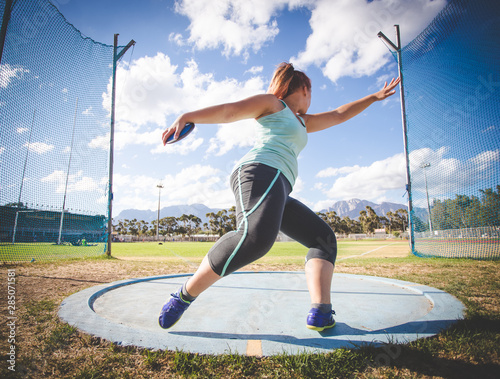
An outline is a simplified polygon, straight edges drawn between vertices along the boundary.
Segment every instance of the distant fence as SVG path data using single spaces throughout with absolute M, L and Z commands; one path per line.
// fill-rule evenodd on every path
M 462 229 L 438 230 L 431 231 L 433 232 L 428 231 L 414 234 L 416 238 L 433 238 L 440 239 L 444 238 L 449 239 L 500 239 L 500 225 L 495 227 L 464 228 Z

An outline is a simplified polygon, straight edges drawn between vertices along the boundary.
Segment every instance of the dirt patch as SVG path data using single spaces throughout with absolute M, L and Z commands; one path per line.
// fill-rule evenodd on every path
M 175 352 L 163 354 L 160 358 L 136 348 L 118 348 L 109 342 L 81 333 L 58 319 L 57 314 L 59 305 L 67 296 L 89 287 L 119 280 L 151 276 L 194 272 L 196 265 L 176 261 L 148 260 L 105 259 L 74 261 L 59 263 L 39 263 L 0 267 L 0 290 L 3 295 L 7 293 L 8 269 L 15 273 L 16 315 L 16 360 L 18 377 L 44 378 L 49 377 L 96 377 L 105 372 L 105 377 L 176 377 L 170 370 L 175 364 Z M 423 261 L 409 262 L 403 259 L 400 263 L 377 261 L 373 263 L 351 263 L 347 260 L 337 264 L 336 272 L 396 278 L 428 285 L 448 291 L 466 303 L 471 314 L 480 315 L 498 314 L 500 307 L 499 287 L 500 271 L 496 262 L 466 262 L 450 263 Z M 243 271 L 304 271 L 303 264 L 271 264 L 257 263 L 245 267 Z M 0 330 L 0 347 L 3 363 L 9 348 L 7 327 Z M 8 316 L 7 297 L 2 295 L 1 311 L 4 321 Z M 494 351 L 489 354 L 489 364 L 497 364 L 498 353 Z M 466 361 L 471 358 L 466 355 L 455 359 Z M 446 356 L 453 356 L 455 352 L 446 352 Z M 1 370 L 0 376 L 11 373 Z M 163 367 L 160 372 L 154 367 Z

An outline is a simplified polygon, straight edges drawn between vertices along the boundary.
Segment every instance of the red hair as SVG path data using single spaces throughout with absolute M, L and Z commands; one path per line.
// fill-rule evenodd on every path
M 268 93 L 273 94 L 279 99 L 283 99 L 299 89 L 305 87 L 309 90 L 311 89 L 311 82 L 307 75 L 300 71 L 296 70 L 291 63 L 282 62 L 276 69 L 268 89 Z

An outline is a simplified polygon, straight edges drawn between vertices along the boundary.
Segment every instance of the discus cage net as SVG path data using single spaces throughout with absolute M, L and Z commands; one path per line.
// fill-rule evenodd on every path
M 409 195 L 413 205 L 411 216 L 412 251 L 416 256 L 486 259 L 498 259 L 500 255 L 500 12 L 500 2 L 486 0 L 451 0 L 423 32 L 401 50 L 401 62 L 405 101 L 410 180 Z
M 9 262 L 95 256 L 103 254 L 107 247 L 109 142 L 111 97 L 108 93 L 112 76 L 113 46 L 100 43 L 84 36 L 64 18 L 52 2 L 45 0 L 0 0 L 0 16 L 11 4 L 11 14 L 7 26 L 0 67 L 0 261 Z
M 107 250 L 109 164 L 110 102 L 109 92 L 114 48 L 85 37 L 48 0 L 0 0 L 0 15 L 4 14 L 6 3 L 13 3 L 5 39 L 0 68 L 0 261 L 25 261 L 101 255 Z M 500 45 L 500 3 L 484 0 L 451 0 L 425 30 L 401 50 L 406 111 L 410 182 L 412 252 L 419 256 L 495 259 L 500 258 Z

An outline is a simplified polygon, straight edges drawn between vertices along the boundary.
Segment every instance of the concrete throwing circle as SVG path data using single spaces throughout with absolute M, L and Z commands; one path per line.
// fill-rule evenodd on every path
M 305 324 L 310 302 L 304 272 L 237 272 L 222 279 L 200 296 L 185 313 L 179 322 L 170 329 L 164 330 L 158 324 L 158 315 L 163 304 L 192 274 L 159 276 L 120 281 L 88 288 L 64 299 L 59 310 L 59 318 L 83 331 L 121 345 L 132 345 L 150 349 L 173 350 L 205 354 L 236 354 L 266 356 L 285 353 L 290 354 L 327 352 L 337 348 L 352 348 L 362 344 L 403 343 L 434 335 L 463 317 L 465 308 L 461 302 L 446 292 L 430 287 L 414 283 L 384 278 L 346 274 L 333 274 L 332 298 L 337 326 L 321 333 L 307 329 Z

